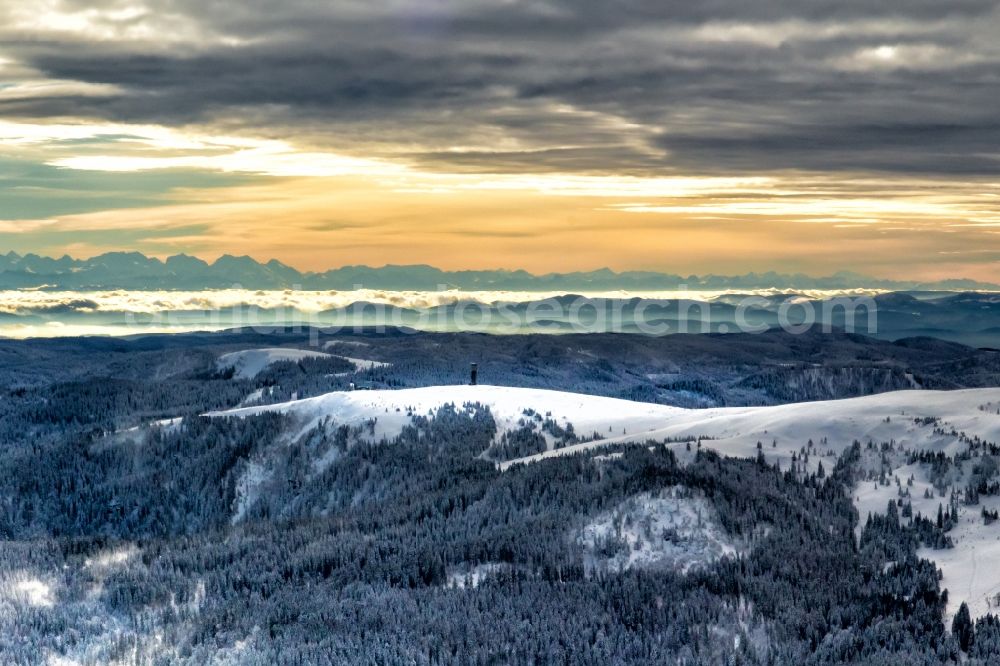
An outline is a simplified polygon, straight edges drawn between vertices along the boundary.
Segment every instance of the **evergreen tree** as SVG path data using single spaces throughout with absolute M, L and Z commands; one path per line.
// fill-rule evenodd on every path
M 960 607 L 953 620 L 952 627 L 952 632 L 958 641 L 960 647 L 963 652 L 968 652 L 974 640 L 974 629 L 967 603 L 963 602 Z

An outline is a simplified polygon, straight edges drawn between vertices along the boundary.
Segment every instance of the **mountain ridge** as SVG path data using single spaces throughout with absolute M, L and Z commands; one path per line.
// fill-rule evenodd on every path
M 361 288 L 403 290 L 439 290 L 444 289 L 545 291 L 751 289 L 865 289 L 955 291 L 1000 290 L 1000 284 L 967 279 L 925 281 L 880 279 L 846 271 L 819 278 L 800 273 L 752 272 L 741 275 L 691 275 L 639 270 L 617 272 L 605 267 L 587 271 L 535 274 L 522 269 L 444 270 L 426 264 L 370 266 L 347 265 L 322 271 L 301 271 L 274 259 L 262 263 L 246 255 L 224 254 L 212 262 L 181 253 L 162 260 L 136 252 L 109 252 L 83 260 L 64 255 L 56 258 L 30 253 L 22 255 L 12 251 L 0 256 L 0 289 L 72 289 L 79 290 L 132 289 L 190 290 L 231 288 L 264 289 L 348 290 Z

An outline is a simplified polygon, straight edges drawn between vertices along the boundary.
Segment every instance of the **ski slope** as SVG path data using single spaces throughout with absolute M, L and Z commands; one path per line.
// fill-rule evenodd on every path
M 526 388 L 457 385 L 398 390 L 338 392 L 292 402 L 214 412 L 211 416 L 247 416 L 267 412 L 283 412 L 294 416 L 301 435 L 328 417 L 337 424 L 359 425 L 376 421 L 367 438 L 377 441 L 395 437 L 414 415 L 426 414 L 446 404 L 480 403 L 489 407 L 500 431 L 516 429 L 527 408 L 554 419 L 561 425 L 571 423 L 579 437 L 597 439 L 499 464 L 502 469 L 551 457 L 581 453 L 598 454 L 610 444 L 668 441 L 682 461 L 689 457 L 689 441 L 727 456 L 754 457 L 760 449 L 767 461 L 789 468 L 794 454 L 802 465 L 802 449 L 813 443 L 806 467 L 814 471 L 821 462 L 827 470 L 832 469 L 841 453 L 854 442 L 893 443 L 897 451 L 933 451 L 951 456 L 969 448 L 963 437 L 1000 444 L 1000 388 L 942 391 L 907 390 L 849 399 L 762 407 L 687 409 L 574 393 Z M 1000 572 L 994 565 L 1000 555 L 1000 522 L 986 527 L 979 516 L 980 506 L 961 507 L 959 524 L 951 533 L 956 548 L 948 550 L 923 550 L 920 555 L 934 561 L 943 571 L 942 586 L 949 589 L 949 616 L 964 600 L 975 616 L 999 610 Z M 904 482 L 913 476 L 910 498 L 915 512 L 933 516 L 944 498 L 922 496 L 930 484 L 923 467 L 900 462 L 891 474 Z M 884 513 L 889 500 L 899 497 L 895 482 L 885 486 L 861 481 L 852 493 L 862 521 L 872 512 Z M 1000 504 L 1000 498 L 983 498 L 981 504 L 991 509 Z

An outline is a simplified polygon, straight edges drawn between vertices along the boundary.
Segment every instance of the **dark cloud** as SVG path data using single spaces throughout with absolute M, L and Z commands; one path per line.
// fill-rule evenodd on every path
M 10 117 L 86 116 L 117 121 L 242 127 L 315 145 L 385 154 L 405 145 L 409 158 L 428 165 L 479 171 L 614 171 L 640 173 L 850 169 L 937 174 L 996 174 L 999 132 L 994 110 L 1000 95 L 1000 51 L 993 38 L 1000 25 L 997 3 L 977 0 L 863 2 L 859 0 L 658 2 L 651 0 L 612 2 L 554 0 L 530 3 L 303 2 L 172 2 L 148 2 L 148 17 L 180 16 L 193 31 L 188 47 L 131 39 L 110 40 L 0 33 L 0 53 L 48 78 L 117 86 L 121 93 L 98 96 L 65 94 L 0 101 L 0 114 Z M 90 1 L 75 3 L 81 8 L 117 7 Z
M 1000 146 L 1000 125 L 985 121 L 979 125 L 925 124 L 898 122 L 886 119 L 880 124 L 836 124 L 831 118 L 831 124 L 809 127 L 768 128 L 731 135 L 721 132 L 715 135 L 673 135 L 664 137 L 662 144 L 676 156 L 677 163 L 697 166 L 702 162 L 698 156 L 710 155 L 716 165 L 736 170 L 753 170 L 764 155 L 768 164 L 788 164 L 808 170 L 868 170 L 925 173 L 979 174 L 1000 172 L 1000 153 L 984 154 L 988 146 Z

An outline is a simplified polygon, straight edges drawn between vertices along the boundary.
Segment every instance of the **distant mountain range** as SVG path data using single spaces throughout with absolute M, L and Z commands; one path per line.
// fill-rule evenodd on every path
M 274 259 L 262 264 L 251 257 L 225 255 L 211 263 L 182 253 L 163 260 L 136 252 L 111 252 L 88 259 L 56 258 L 10 252 L 0 256 L 0 289 L 54 289 L 77 290 L 132 289 L 190 290 L 227 288 L 266 289 L 348 290 L 362 288 L 396 290 L 436 290 L 444 288 L 471 290 L 560 291 L 715 289 L 836 289 L 936 290 L 953 291 L 1000 290 L 1000 284 L 961 279 L 927 282 L 878 279 L 851 272 L 841 272 L 825 277 L 812 277 L 804 274 L 752 273 L 736 276 L 688 276 L 646 271 L 616 272 L 606 268 L 590 271 L 536 275 L 523 270 L 488 270 L 446 271 L 426 265 L 346 266 L 321 272 L 301 272 Z

